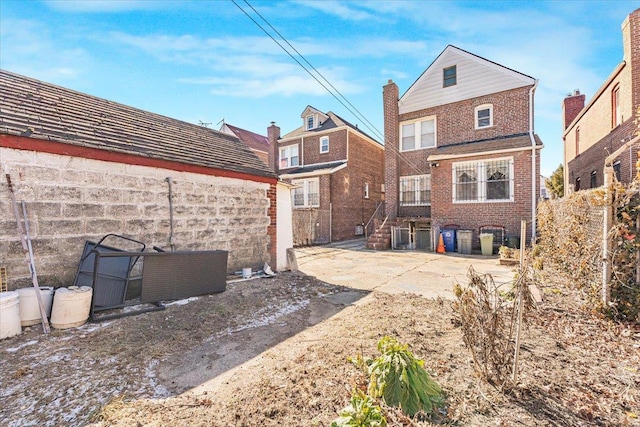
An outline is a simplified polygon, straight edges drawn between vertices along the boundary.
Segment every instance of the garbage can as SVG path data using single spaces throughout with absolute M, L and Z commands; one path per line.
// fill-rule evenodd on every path
M 518 236 L 513 235 L 511 236 L 507 236 L 506 239 L 506 246 L 510 248 L 519 249 L 520 247 L 520 237 Z
M 472 230 L 457 230 L 457 238 L 458 252 L 461 254 L 471 254 L 472 244 Z
M 443 229 L 442 234 L 446 252 L 454 252 L 455 250 L 456 229 Z
M 493 234 L 487 233 L 483 233 L 479 235 L 481 247 L 481 251 L 482 255 L 489 256 L 493 255 L 493 238 L 494 238 Z

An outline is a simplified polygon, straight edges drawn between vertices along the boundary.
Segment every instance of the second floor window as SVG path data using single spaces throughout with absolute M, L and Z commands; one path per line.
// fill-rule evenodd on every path
M 320 138 L 320 153 L 325 153 L 329 152 L 329 137 L 327 136 Z
M 431 182 L 430 175 L 415 175 L 413 176 L 406 176 L 400 177 L 399 198 L 400 206 L 429 206 L 430 204 Z
M 590 181 L 590 188 L 596 188 L 597 186 L 597 173 L 595 170 L 591 172 Z
M 298 147 L 299 146 L 295 145 L 280 148 L 280 168 L 287 168 L 297 166 L 299 165 L 299 160 Z
M 401 151 L 407 151 L 419 149 L 435 147 L 436 145 L 436 123 L 435 116 L 433 116 L 422 120 L 405 124 L 401 124 L 400 134 L 401 142 Z
M 297 208 L 310 207 L 319 207 L 319 178 L 310 178 L 312 179 L 297 180 L 293 180 L 292 185 L 296 186 L 293 190 L 293 206 Z
M 612 94 L 612 127 L 615 127 L 621 124 L 622 120 L 622 117 L 620 109 L 620 86 L 618 85 L 613 88 Z
M 493 106 L 490 104 L 485 104 L 479 106 L 475 108 L 475 128 L 479 129 L 491 127 L 493 126 Z

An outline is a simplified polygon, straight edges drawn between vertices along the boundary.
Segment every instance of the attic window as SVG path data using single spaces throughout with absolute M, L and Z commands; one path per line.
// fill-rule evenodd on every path
M 314 128 L 314 119 L 313 115 L 310 115 L 306 117 L 306 129 L 309 130 Z
M 456 65 L 449 67 L 443 69 L 443 87 L 448 87 L 453 86 L 457 84 L 457 78 Z

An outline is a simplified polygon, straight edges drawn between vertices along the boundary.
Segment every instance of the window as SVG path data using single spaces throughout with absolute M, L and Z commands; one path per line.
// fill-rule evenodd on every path
M 309 207 L 319 207 L 319 178 L 311 178 L 313 179 L 299 180 L 293 180 L 292 184 L 296 186 L 293 191 L 293 206 L 298 208 Z
M 407 151 L 426 148 L 435 147 L 436 145 L 436 122 L 435 117 L 430 117 L 421 121 L 417 121 L 401 125 L 400 133 L 401 131 L 401 151 Z
M 443 87 L 448 87 L 456 85 L 457 81 L 456 76 L 456 65 L 449 67 L 443 69 Z
M 493 126 L 493 108 L 492 104 L 485 104 L 479 106 L 475 108 L 475 128 L 479 129 L 491 127 Z
M 400 201 L 400 206 L 430 206 L 431 180 L 431 175 L 416 175 L 414 176 L 408 176 L 400 177 L 400 191 L 399 195 Z
M 621 177 L 621 163 L 619 160 L 615 162 L 614 161 L 613 168 L 615 175 L 617 181 L 620 181 Z
M 306 129 L 309 130 L 314 128 L 314 119 L 313 115 L 310 115 L 306 117 Z
M 320 153 L 328 153 L 329 151 L 329 137 L 327 136 L 325 136 L 320 138 Z
M 576 127 L 575 136 L 575 156 L 577 157 L 580 153 L 580 128 L 578 127 Z
M 596 188 L 597 186 L 596 181 L 597 183 L 597 173 L 595 170 L 591 172 L 590 179 L 590 188 Z
M 574 191 L 579 191 L 580 189 L 580 178 L 578 178 L 580 177 L 576 178 L 574 187 Z
M 297 144 L 292 146 L 284 147 L 280 149 L 280 168 L 287 168 L 299 165 L 298 148 Z
M 619 89 L 621 88 L 617 84 L 612 91 L 612 127 L 615 127 L 621 124 L 622 120 L 622 117 L 620 109 L 620 96 Z
M 364 197 L 365 199 L 369 199 L 370 198 L 369 187 L 369 183 L 365 183 L 364 186 Z
M 513 201 L 513 192 L 514 186 L 513 175 L 513 160 L 510 158 L 487 161 L 458 163 L 453 164 L 453 202 Z

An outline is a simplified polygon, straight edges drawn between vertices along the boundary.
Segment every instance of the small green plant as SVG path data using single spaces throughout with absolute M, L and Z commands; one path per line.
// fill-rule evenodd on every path
M 382 397 L 387 405 L 399 407 L 405 414 L 412 416 L 421 411 L 429 415 L 444 404 L 443 393 L 439 385 L 433 381 L 427 371 L 423 368 L 424 362 L 416 358 L 408 349 L 408 345 L 399 343 L 395 338 L 386 336 L 378 342 L 378 350 L 383 354 L 372 361 L 369 367 L 370 382 L 367 393 L 374 398 Z
M 368 396 L 361 390 L 354 390 L 352 394 L 350 405 L 342 410 L 339 417 L 331 423 L 330 427 L 387 427 L 386 420 L 379 406 L 375 405 L 373 399 Z

